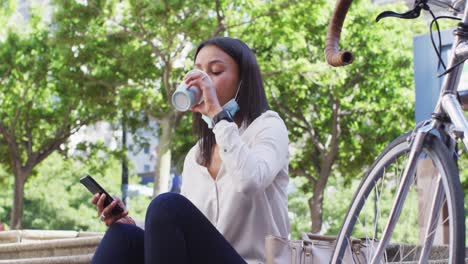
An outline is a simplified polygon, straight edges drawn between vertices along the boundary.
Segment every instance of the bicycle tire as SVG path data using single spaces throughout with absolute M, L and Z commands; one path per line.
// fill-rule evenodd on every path
M 457 264 L 465 262 L 465 218 L 463 199 L 463 194 L 456 164 L 447 148 L 438 137 L 428 134 L 423 145 L 423 151 L 430 159 L 435 167 L 440 172 L 445 197 L 445 201 L 448 214 L 447 218 L 449 225 L 450 244 L 446 250 L 448 257 L 448 261 L 438 260 L 433 263 L 452 263 Z M 392 143 L 387 146 L 367 172 L 355 194 L 337 238 L 335 249 L 332 256 L 331 263 L 342 263 L 342 259 L 346 249 L 348 239 L 358 232 L 357 222 L 361 223 L 360 214 L 365 214 L 365 205 L 370 199 L 372 191 L 377 192 L 379 187 L 377 185 L 379 180 L 385 180 L 385 173 L 390 166 L 398 163 L 398 159 L 406 156 L 410 149 L 410 145 L 407 139 L 411 136 L 411 132 L 396 138 Z M 389 259 L 387 252 L 383 259 L 386 261 L 396 261 L 408 263 L 412 263 L 420 257 L 417 255 L 419 248 L 414 246 L 412 259 L 400 252 L 399 259 Z M 363 243 L 372 248 L 371 242 L 378 240 L 377 214 L 384 214 L 380 211 L 375 209 L 372 229 L 374 233 L 373 239 L 363 239 Z M 381 188 L 382 194 L 373 197 L 383 197 L 383 188 Z M 407 221 L 400 216 L 399 222 Z M 367 256 L 368 262 L 374 256 Z M 411 225 L 411 221 L 408 221 L 408 225 Z M 374 200 L 374 210 L 375 208 L 375 198 Z M 408 198 L 404 202 L 408 202 Z

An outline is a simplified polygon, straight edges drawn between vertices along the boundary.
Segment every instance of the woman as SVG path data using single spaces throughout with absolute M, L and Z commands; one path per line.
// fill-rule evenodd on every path
M 269 110 L 260 71 L 254 55 L 247 45 L 239 40 L 225 37 L 216 37 L 200 44 L 195 53 L 195 68 L 201 71 L 189 75 L 184 80 L 188 87 L 196 86 L 201 88 L 204 101 L 193 108 L 193 128 L 199 139 L 186 156 L 183 173 L 182 195 L 168 193 L 160 195 L 151 202 L 147 212 L 144 231 L 134 226 L 126 211 L 119 216 L 111 216 L 110 212 L 117 202 L 103 208 L 103 197 L 96 195 L 93 199 L 103 220 L 109 227 L 94 256 L 93 263 L 216 263 L 246 263 L 253 264 L 264 263 L 264 238 L 270 234 L 285 237 L 289 236 L 289 223 L 287 211 L 288 159 L 288 144 L 287 129 L 278 114 Z

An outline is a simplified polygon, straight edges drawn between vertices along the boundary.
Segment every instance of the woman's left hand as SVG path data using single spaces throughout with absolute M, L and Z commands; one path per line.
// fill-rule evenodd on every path
M 191 111 L 200 113 L 208 116 L 212 118 L 217 114 L 223 110 L 218 99 L 216 91 L 216 88 L 209 77 L 201 73 L 195 72 L 186 77 L 184 81 L 188 87 L 195 86 L 201 88 L 202 94 L 204 101 L 201 103 L 192 107 Z
M 114 201 L 105 207 L 104 202 L 107 195 L 96 193 L 92 198 L 91 202 L 96 205 L 98 215 L 104 223 L 108 226 L 116 222 L 127 223 L 131 223 L 132 219 L 128 216 L 128 210 L 126 210 L 125 206 L 121 200 L 117 197 L 113 197 Z M 112 214 L 112 210 L 116 206 L 120 206 L 124 211 L 117 215 Z

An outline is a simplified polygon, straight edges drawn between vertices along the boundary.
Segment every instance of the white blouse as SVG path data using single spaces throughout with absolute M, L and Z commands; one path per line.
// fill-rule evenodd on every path
M 288 237 L 290 229 L 287 204 L 288 166 L 288 136 L 287 129 L 283 121 L 275 111 L 267 111 L 246 127 L 238 128 L 235 123 L 224 121 L 217 123 L 213 129 L 222 162 L 221 166 L 215 181 L 210 175 L 206 167 L 200 165 L 199 150 L 198 143 L 193 147 L 186 156 L 182 175 L 183 181 L 181 193 L 189 199 L 211 222 L 249 264 L 265 263 L 265 236 L 270 234 L 283 237 Z

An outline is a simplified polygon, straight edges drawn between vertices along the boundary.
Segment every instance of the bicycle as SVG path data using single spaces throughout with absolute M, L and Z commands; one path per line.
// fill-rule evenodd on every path
M 368 249 L 366 258 L 369 263 L 395 262 L 414 263 L 465 263 L 465 218 L 463 194 L 456 162 L 458 141 L 461 141 L 468 151 L 468 124 L 463 112 L 468 109 L 468 91 L 458 92 L 457 88 L 464 63 L 468 58 L 468 4 L 455 32 L 455 36 L 447 70 L 441 75 L 446 75 L 437 104 L 430 119 L 420 123 L 411 131 L 397 138 L 385 148 L 367 172 L 354 196 L 338 235 L 331 263 L 341 263 L 344 255 L 348 250 L 350 237 L 362 237 L 362 242 Z M 353 62 L 353 54 L 348 51 L 342 51 L 338 48 L 342 26 L 352 0 L 338 0 L 330 24 L 326 42 L 326 60 L 333 66 L 343 66 Z M 430 12 L 434 19 L 431 23 L 431 39 L 439 59 L 439 63 L 443 63 L 441 56 L 440 32 L 436 19 L 448 17 L 436 18 L 426 0 L 416 0 L 412 10 L 401 14 L 389 11 L 383 12 L 377 17 L 377 21 L 386 17 L 395 17 L 409 19 L 418 18 L 422 10 Z M 432 194 L 430 203 L 421 204 L 421 187 Z M 432 25 L 435 21 L 439 34 L 439 49 L 432 38 Z M 423 173 L 430 167 L 433 178 L 426 179 Z M 391 208 L 385 201 L 392 199 Z M 418 231 L 409 232 L 417 225 Z M 440 241 L 435 242 L 436 233 Z

